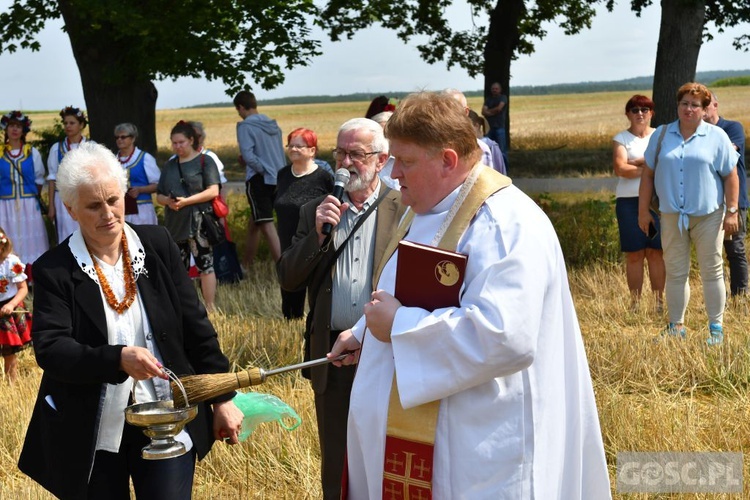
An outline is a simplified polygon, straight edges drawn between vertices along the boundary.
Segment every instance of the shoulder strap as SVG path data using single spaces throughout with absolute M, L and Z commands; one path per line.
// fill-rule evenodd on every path
M 326 277 L 351 238 L 371 214 L 374 213 L 376 208 L 385 198 L 390 193 L 391 188 L 387 187 L 381 195 L 377 199 L 357 221 L 347 237 L 335 251 L 325 266 L 324 271 L 318 274 L 321 278 Z M 312 306 L 310 309 L 310 315 L 314 309 L 314 305 L 321 282 L 311 283 L 308 291 L 308 295 L 311 299 Z M 324 247 L 330 240 L 330 234 L 327 241 L 323 243 Z
M 350 239 L 366 220 L 375 210 L 382 201 L 390 192 L 392 188 L 387 187 L 384 191 L 368 209 L 357 221 L 347 237 L 336 250 L 331 261 L 334 263 Z
M 669 124 L 664 124 L 661 131 L 658 139 L 656 148 L 654 165 L 653 169 L 655 173 L 657 167 L 663 139 Z
M 184 177 L 179 158 L 179 156 L 176 156 L 175 159 L 178 169 L 180 177 L 180 181 L 186 191 L 188 196 L 192 195 L 194 193 L 191 193 L 189 186 L 185 180 Z

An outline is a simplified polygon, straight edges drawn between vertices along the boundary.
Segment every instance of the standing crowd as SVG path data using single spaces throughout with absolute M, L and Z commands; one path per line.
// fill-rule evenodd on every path
M 319 158 L 316 132 L 298 127 L 285 136 L 275 120 L 259 112 L 255 95 L 245 90 L 234 97 L 240 162 L 245 168 L 245 193 L 252 215 L 246 236 L 245 266 L 253 265 L 261 237 L 266 240 L 277 269 L 284 318 L 305 318 L 304 360 L 328 357 L 334 362 L 303 371 L 313 387 L 321 454 L 321 481 L 323 498 L 610 498 L 609 478 L 591 378 L 556 231 L 541 209 L 507 178 L 507 98 L 495 82 L 479 114 L 469 109 L 464 94 L 455 89 L 412 94 L 398 104 L 382 95 L 372 102 L 365 118 L 353 118 L 340 125 L 333 154 L 335 169 Z M 206 455 L 215 439 L 237 444 L 242 415 L 227 394 L 201 404 L 199 415 L 178 437 L 188 452 L 170 460 L 146 461 L 139 456 L 146 436 L 124 423 L 123 410 L 128 404 L 169 398 L 167 369 L 180 374 L 220 373 L 230 369 L 207 314 L 215 307 L 214 247 L 226 239 L 221 189 L 226 180 L 220 159 L 203 145 L 206 135 L 200 122 L 179 121 L 169 132 L 174 155 L 160 168 L 153 156 L 137 147 L 138 128 L 129 122 L 115 126 L 116 153 L 85 139 L 86 116 L 79 108 L 67 107 L 60 112 L 66 137 L 52 145 L 45 170 L 40 153 L 25 141 L 32 122 L 18 110 L 1 117 L 6 141 L 0 166 L 0 346 L 8 380 L 17 377 L 15 354 L 33 340 L 36 359 L 44 374 L 18 467 L 60 498 L 127 498 L 130 480 L 139 498 L 189 499 L 196 460 Z M 657 312 L 667 309 L 670 322 L 658 338 L 685 338 L 691 241 L 697 251 L 708 317 L 707 343 L 722 344 L 725 299 L 722 246 L 730 259 L 732 296 L 747 292 L 747 264 L 744 243 L 748 207 L 742 126 L 719 116 L 717 95 L 692 82 L 677 91 L 678 121 L 652 129 L 653 101 L 635 94 L 624 106 L 629 127 L 614 137 L 613 162 L 618 181 L 616 212 L 632 309 L 639 309 L 646 265 Z M 427 309 L 411 306 L 398 291 L 398 273 L 417 272 L 397 267 L 401 239 L 469 256 L 456 302 Z M 202 302 L 187 275 L 191 265 L 198 268 Z M 27 279 L 34 285 L 34 318 L 26 308 Z M 158 227 L 154 200 L 164 207 L 164 227 Z M 50 245 L 44 215 L 53 225 L 57 245 Z M 46 179 L 49 204 L 40 195 Z
M 666 327 L 655 340 L 686 337 L 685 315 L 690 295 L 689 278 L 692 246 L 699 265 L 707 316 L 706 343 L 710 346 L 721 345 L 724 339 L 723 318 L 727 297 L 722 249 L 726 250 L 730 273 L 730 292 L 732 297 L 741 297 L 747 294 L 748 272 L 745 244 L 748 200 L 745 163 L 745 135 L 741 123 L 719 117 L 717 95 L 699 83 L 686 83 L 676 93 L 677 120 L 654 129 L 650 125 L 655 105 L 647 96 L 635 95 L 624 106 L 630 127 L 614 136 L 613 147 L 614 172 L 618 177 L 616 209 L 621 248 L 625 255 L 626 276 L 633 310 L 638 309 L 644 277 L 644 260 L 647 266 L 657 312 L 662 313 L 664 295 L 669 319 Z

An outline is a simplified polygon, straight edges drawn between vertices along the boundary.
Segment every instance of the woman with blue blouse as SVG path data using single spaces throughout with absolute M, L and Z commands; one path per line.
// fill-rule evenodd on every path
M 666 299 L 670 322 L 661 335 L 685 338 L 684 318 L 690 294 L 689 277 L 691 257 L 691 241 L 695 247 L 703 285 L 705 305 L 709 321 L 708 345 L 719 345 L 723 340 L 722 325 L 726 294 L 723 270 L 722 245 L 725 236 L 735 233 L 738 228 L 738 180 L 736 166 L 739 157 L 726 133 L 719 128 L 703 121 L 704 114 L 711 101 L 711 94 L 705 86 L 697 83 L 686 83 L 677 92 L 678 120 L 660 127 L 652 135 L 645 153 L 646 166 L 643 170 L 639 194 L 639 226 L 645 233 L 654 221 L 648 207 L 655 191 L 659 198 L 663 254 L 666 270 Z

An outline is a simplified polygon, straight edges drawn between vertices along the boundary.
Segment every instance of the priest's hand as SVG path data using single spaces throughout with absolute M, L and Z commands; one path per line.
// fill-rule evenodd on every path
M 348 354 L 344 359 L 332 362 L 333 365 L 339 367 L 352 365 L 358 362 L 361 344 L 352 333 L 351 329 L 340 332 L 331 350 L 327 355 L 327 359 L 334 359 L 347 352 Z
M 372 300 L 364 306 L 364 311 L 367 327 L 375 338 L 382 342 L 391 343 L 391 332 L 396 312 L 401 305 L 400 301 L 390 294 L 382 290 L 378 290 L 372 293 Z

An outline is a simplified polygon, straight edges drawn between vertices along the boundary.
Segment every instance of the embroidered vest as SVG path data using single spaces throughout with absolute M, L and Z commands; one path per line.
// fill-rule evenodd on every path
M 124 166 L 128 172 L 128 185 L 131 187 L 140 187 L 150 185 L 145 168 L 145 151 L 140 150 L 135 160 L 128 166 Z M 152 203 L 152 197 L 150 193 L 140 193 L 137 198 L 137 203 Z
M 35 183 L 35 176 L 34 163 L 31 146 L 25 143 L 22 147 L 20 156 L 14 159 L 10 155 L 9 150 L 3 149 L 3 154 L 0 158 L 0 199 L 31 198 L 37 196 L 37 187 Z

